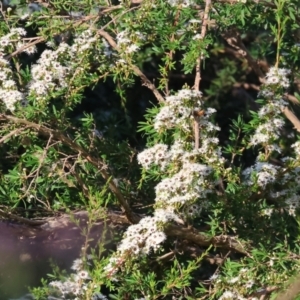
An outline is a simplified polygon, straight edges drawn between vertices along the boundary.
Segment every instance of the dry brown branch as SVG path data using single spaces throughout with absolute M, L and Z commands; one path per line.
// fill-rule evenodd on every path
M 188 240 L 190 242 L 194 243 L 198 245 L 207 247 L 211 245 L 218 248 L 226 249 L 234 251 L 245 255 L 250 256 L 245 246 L 240 243 L 233 237 L 223 235 L 221 236 L 210 237 L 203 233 L 199 232 L 193 228 L 186 228 L 173 224 L 169 224 L 165 230 L 165 231 L 168 236 L 173 236 Z
M 206 235 L 205 233 L 199 232 L 194 228 L 186 228 L 180 225 L 170 224 L 166 226 L 165 232 L 168 236 L 173 237 L 179 238 L 193 244 L 197 245 L 201 247 L 208 247 L 212 245 L 217 248 L 227 249 L 245 255 L 250 256 L 247 247 L 243 245 L 233 237 L 223 235 L 219 236 L 211 237 Z M 11 220 L 15 220 L 26 225 L 38 226 L 49 223 L 52 218 L 44 218 L 41 220 L 32 220 L 24 218 L 12 213 L 3 211 L 4 210 L 0 209 L 0 216 L 6 219 Z M 132 223 L 128 217 L 114 211 L 108 211 L 107 215 L 114 224 L 118 224 L 129 225 Z M 210 257 L 209 262 L 219 264 L 223 259 L 211 259 Z M 142 218 L 136 215 L 136 220 L 137 222 Z M 87 212 L 82 212 L 83 214 L 87 214 Z
M 204 38 L 206 34 L 207 27 L 209 20 L 209 13 L 211 5 L 211 0 L 206 0 L 205 3 L 205 8 L 204 13 L 202 19 L 202 23 L 201 30 L 200 39 L 204 39 Z M 199 91 L 200 87 L 201 75 L 201 65 L 202 51 L 201 51 L 196 63 L 196 73 L 194 85 L 194 89 L 198 91 Z M 200 11 L 199 14 L 200 16 Z
M 107 28 L 111 23 L 115 23 L 117 20 L 119 18 L 125 14 L 127 14 L 129 12 L 138 8 L 139 7 L 135 6 L 129 9 L 122 12 L 114 17 L 112 17 L 110 21 L 105 24 L 101 29 L 101 30 L 105 30 L 105 28 Z M 110 10 L 105 10 L 100 13 L 103 14 L 107 12 L 112 11 L 112 9 Z M 119 6 L 119 8 L 122 8 L 122 6 Z
M 295 129 L 299 132 L 300 132 L 300 121 L 288 107 L 285 107 L 282 111 L 284 114 L 290 121 L 294 126 Z
M 204 233 L 200 232 L 196 229 L 192 227 L 187 228 L 180 225 L 173 224 L 169 224 L 165 229 L 165 233 L 169 236 L 180 238 L 189 242 L 190 243 L 197 245 L 201 247 L 208 247 L 212 245 L 217 248 L 227 249 L 232 251 L 237 252 L 250 257 L 250 254 L 248 253 L 249 247 L 243 245 L 233 237 L 223 235 L 219 236 L 212 237 L 208 236 Z M 108 215 L 112 217 L 113 215 L 113 220 L 121 224 L 125 224 L 129 221 L 122 216 L 118 214 L 109 212 Z M 220 264 L 224 259 L 222 258 L 219 259 L 215 258 L 213 259 L 211 258 L 207 260 L 211 263 Z
M 10 59 L 23 51 L 28 48 L 37 44 L 45 41 L 46 40 L 42 37 L 38 37 L 40 38 L 35 38 L 35 40 L 26 44 L 25 45 L 21 47 L 17 50 L 6 56 L 5 55 L 5 59 L 9 60 Z
M 286 93 L 283 98 L 293 103 L 293 104 L 300 105 L 300 101 L 294 96 Z
M 259 297 L 259 300 L 263 300 L 267 298 L 271 293 L 278 289 L 276 286 L 269 286 L 271 287 L 267 287 L 263 288 L 257 292 L 256 292 L 250 295 L 252 296 L 250 297 L 257 298 Z M 282 300 L 282 298 L 279 299 Z
M 245 255 L 249 257 L 251 256 L 248 251 L 251 249 L 247 246 L 243 245 L 237 240 L 233 237 L 224 235 L 212 237 L 205 234 L 192 227 L 187 228 L 183 226 L 174 224 L 168 224 L 165 229 L 165 232 L 168 236 L 173 237 L 180 238 L 189 242 L 190 243 L 197 245 L 201 247 L 208 247 L 212 245 L 217 248 L 227 249 Z M 113 215 L 114 220 L 118 220 L 118 223 L 127 224 L 128 220 L 118 214 L 109 212 L 108 215 L 111 216 Z M 216 260 L 210 260 L 211 263 L 220 263 L 224 259 L 218 259 L 220 260 L 214 259 Z

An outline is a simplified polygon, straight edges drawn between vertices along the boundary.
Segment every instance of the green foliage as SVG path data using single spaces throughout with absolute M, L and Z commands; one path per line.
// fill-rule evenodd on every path
M 299 3 L 295 0 L 261 1 L 211 1 L 185 1 L 145 0 L 138 3 L 131 1 L 55 1 L 29 4 L 25 1 L 1 1 L 0 42 L 0 206 L 8 212 L 24 211 L 24 217 L 36 217 L 30 212 L 36 209 L 48 211 L 84 209 L 88 211 L 91 224 L 113 209 L 129 214 L 125 204 L 144 219 L 153 215 L 160 209 L 173 215 L 156 227 L 157 232 L 166 233 L 164 242 L 137 257 L 131 247 L 122 253 L 120 246 L 127 236 L 118 241 L 120 250 L 104 258 L 94 251 L 92 261 L 87 260 L 87 245 L 82 256 L 90 276 L 79 281 L 86 289 L 76 299 L 91 299 L 106 288 L 111 299 L 260 299 L 260 291 L 270 294 L 268 287 L 283 287 L 290 277 L 299 271 L 299 171 L 300 163 L 298 141 L 299 121 L 286 112 L 285 98 L 299 102 Z M 185 192 L 174 185 L 164 201 L 159 201 L 159 184 L 175 177 L 187 162 L 207 167 L 208 172 L 200 185 L 200 174 L 194 174 Z M 66 282 L 75 275 L 54 273 L 48 282 L 43 281 L 43 287 L 30 289 L 37 299 L 45 299 L 53 292 L 48 283 L 56 279 Z M 157 125 L 162 111 L 168 111 L 177 100 L 177 105 L 165 125 Z M 156 160 L 153 164 L 143 164 L 140 154 L 147 148 Z M 167 206 L 176 192 L 189 199 Z M 169 155 L 159 161 L 157 145 L 165 146 Z M 173 147 L 178 141 L 183 145 L 177 157 L 170 159 Z M 299 108 L 293 105 L 288 111 L 299 115 Z M 138 247 L 144 248 L 148 240 L 140 240 Z M 190 198 L 186 197 L 193 188 L 198 192 Z M 73 295 L 59 295 L 65 299 L 75 299 Z M 213 117 L 211 108 L 219 111 Z M 274 128 L 279 128 L 276 134 L 270 134 Z M 287 77 L 290 82 L 289 88 L 284 81 Z M 108 268 L 114 258 L 117 263 Z M 183 91 L 189 95 L 179 95 Z

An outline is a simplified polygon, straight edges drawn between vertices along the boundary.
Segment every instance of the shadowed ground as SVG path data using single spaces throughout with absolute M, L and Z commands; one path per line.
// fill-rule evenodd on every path
M 52 270 L 49 263 L 50 259 L 62 269 L 69 269 L 75 259 L 80 257 L 81 250 L 87 238 L 82 235 L 83 229 L 87 227 L 87 212 L 79 212 L 73 215 L 79 221 L 74 224 L 74 219 L 70 220 L 69 216 L 65 215 L 58 218 L 54 218 L 48 219 L 46 223 L 40 226 L 29 226 L 12 221 L 0 220 L 0 300 L 6 300 L 12 297 L 18 297 L 27 292 L 27 286 L 38 286 L 42 277 L 46 278 L 47 273 L 51 273 Z M 113 245 L 113 226 L 111 222 L 106 222 L 100 221 L 92 225 L 88 238 L 93 240 L 88 244 L 92 247 L 96 247 L 99 241 L 108 243 L 110 245 L 105 247 L 107 249 Z

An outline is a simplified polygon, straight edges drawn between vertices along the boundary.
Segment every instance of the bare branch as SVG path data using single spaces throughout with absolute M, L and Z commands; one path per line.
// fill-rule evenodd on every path
M 200 39 L 204 39 L 204 38 L 206 34 L 207 27 L 209 20 L 209 12 L 211 5 L 211 0 L 206 0 L 205 4 L 205 8 L 202 20 L 202 24 L 201 31 Z M 194 89 L 198 91 L 199 91 L 200 87 L 201 75 L 201 65 L 202 53 L 201 51 L 200 55 L 197 60 L 196 65 L 196 75 L 194 85 Z M 200 11 L 199 14 L 200 15 L 201 15 Z
M 0 139 L 0 144 L 3 143 L 11 137 L 18 134 L 23 131 L 27 129 L 27 127 L 23 128 L 19 128 L 12 131 L 4 136 Z
M 204 233 L 199 232 L 193 228 L 186 228 L 173 224 L 169 224 L 165 230 L 166 234 L 169 236 L 173 236 L 185 239 L 198 245 L 207 247 L 211 245 L 224 249 L 233 250 L 237 252 L 245 255 L 250 256 L 245 246 L 244 246 L 238 241 L 233 237 L 225 235 L 212 237 L 208 236 Z
M 206 0 L 204 13 L 202 19 L 202 23 L 200 39 L 204 39 L 206 32 L 209 19 L 209 12 L 211 5 L 211 0 Z M 196 74 L 194 84 L 194 89 L 198 92 L 200 88 L 201 74 L 201 61 L 203 54 L 201 50 L 200 55 L 196 61 Z M 198 116 L 194 114 L 194 119 L 193 123 L 194 127 L 194 133 L 195 149 L 199 149 L 200 144 L 200 140 L 199 131 L 200 131 L 199 122 L 200 121 L 199 116 Z M 200 11 L 199 13 L 199 17 L 201 15 Z
M 299 132 L 300 132 L 300 121 L 288 107 L 285 107 L 282 111 L 284 114 L 290 121 L 294 126 L 295 129 Z
M 223 34 L 224 39 L 225 39 L 230 46 L 237 50 L 238 53 L 247 60 L 250 66 L 254 71 L 259 78 L 260 82 L 263 83 L 265 82 L 264 75 L 257 63 L 252 57 L 247 49 L 243 43 L 239 33 L 236 29 L 231 29 Z

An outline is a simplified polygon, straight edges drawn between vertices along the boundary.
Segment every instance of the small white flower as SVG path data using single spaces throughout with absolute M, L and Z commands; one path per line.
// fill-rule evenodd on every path
M 233 284 L 239 281 L 240 279 L 238 276 L 233 278 L 232 278 L 226 282 Z
M 133 44 L 130 45 L 126 48 L 125 53 L 132 53 L 137 51 L 138 49 L 139 51 L 139 47 L 137 45 Z
M 74 261 L 71 267 L 72 270 L 78 271 L 82 269 L 83 263 L 82 259 L 79 258 L 79 259 L 74 260 Z
M 82 270 L 77 273 L 80 278 L 83 279 L 90 279 L 89 273 L 87 271 L 83 270 Z

